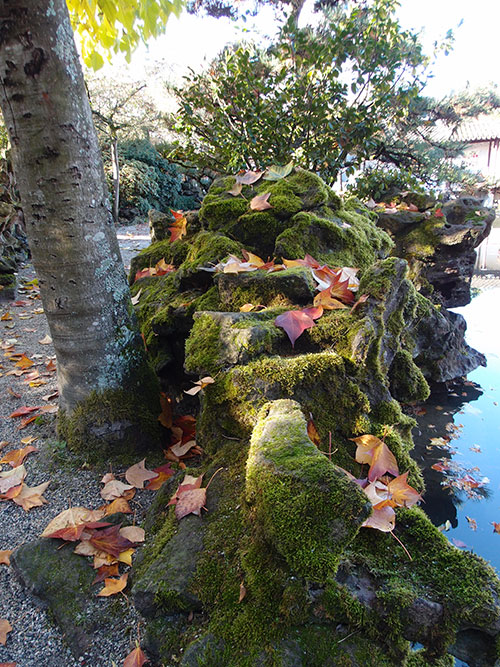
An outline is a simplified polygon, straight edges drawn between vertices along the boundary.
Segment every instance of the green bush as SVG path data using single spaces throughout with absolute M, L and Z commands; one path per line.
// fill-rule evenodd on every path
M 356 180 L 354 184 L 348 186 L 349 193 L 354 194 L 362 200 L 372 199 L 377 202 L 384 201 L 388 201 L 398 193 L 407 190 L 414 192 L 423 192 L 425 191 L 421 180 L 414 176 L 409 171 L 402 169 L 382 169 L 369 169 L 362 173 Z
M 182 194 L 182 186 L 183 175 L 177 167 L 164 158 L 151 142 L 145 139 L 123 141 L 119 145 L 120 175 L 120 208 L 128 207 L 137 209 L 145 215 L 151 207 L 166 212 L 170 208 L 174 209 L 187 210 L 199 207 L 200 201 L 195 197 L 187 197 Z M 111 192 L 112 190 L 112 168 L 109 156 L 109 151 L 104 151 L 105 170 Z

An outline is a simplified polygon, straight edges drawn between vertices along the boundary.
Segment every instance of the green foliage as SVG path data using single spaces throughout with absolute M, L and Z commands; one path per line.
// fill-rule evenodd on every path
M 402 30 L 393 15 L 396 5 L 395 0 L 377 0 L 368 6 L 342 6 L 332 11 L 318 29 L 297 29 L 292 19 L 283 27 L 276 42 L 265 51 L 250 42 L 226 49 L 202 74 L 191 73 L 184 88 L 175 89 L 179 104 L 176 128 L 184 136 L 176 152 L 177 159 L 186 158 L 199 165 L 215 164 L 221 171 L 292 161 L 332 181 L 341 167 L 352 169 L 373 152 L 376 134 L 389 119 L 400 118 L 419 89 L 426 62 L 416 35 Z
M 121 164 L 120 179 L 120 207 L 135 207 L 142 213 L 146 213 L 152 207 L 166 212 L 170 208 L 174 209 L 187 210 L 198 207 L 199 202 L 196 198 L 184 196 L 181 191 L 182 175 L 178 168 L 162 156 L 158 150 L 147 139 L 128 140 L 120 144 L 118 150 Z M 108 154 L 104 153 L 105 172 L 111 187 L 112 167 Z
M 387 169 L 372 169 L 365 170 L 356 180 L 355 185 L 348 185 L 348 191 L 355 194 L 362 200 L 367 200 L 371 198 L 378 202 L 383 201 L 386 196 L 398 192 L 409 190 L 413 192 L 423 192 L 423 186 L 422 182 L 408 171 L 404 169 L 391 168 Z
M 183 0 L 151 0 L 136 2 L 127 2 L 123 0 L 98 0 L 94 3 L 83 0 L 66 0 L 73 27 L 79 34 L 81 38 L 82 55 L 86 65 L 96 70 L 104 64 L 103 54 L 123 52 L 129 61 L 131 53 L 140 42 L 159 35 L 164 31 L 168 17 L 173 13 L 178 16 L 184 4 Z

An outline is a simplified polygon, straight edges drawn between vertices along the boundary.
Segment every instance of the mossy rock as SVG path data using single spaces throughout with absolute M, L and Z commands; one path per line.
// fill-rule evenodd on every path
M 47 605 L 75 656 L 80 656 L 92 645 L 94 633 L 101 632 L 103 627 L 113 627 L 112 615 L 125 615 L 127 603 L 124 598 L 113 600 L 111 604 L 104 605 L 102 599 L 96 597 L 96 589 L 91 585 L 96 573 L 87 559 L 73 553 L 74 544 L 62 544 L 59 540 L 41 539 L 34 542 L 24 544 L 14 551 L 11 560 L 13 569 L 24 587 L 43 601 Z
M 310 268 L 305 267 L 299 267 L 277 272 L 268 273 L 263 271 L 235 274 L 218 274 L 215 281 L 219 292 L 220 300 L 225 309 L 237 311 L 245 304 L 263 305 L 273 307 L 311 304 L 316 293 L 316 283 L 313 279 Z
M 253 431 L 246 471 L 246 497 L 255 527 L 286 561 L 293 574 L 315 581 L 322 581 L 328 576 L 334 576 L 342 552 L 358 531 L 361 524 L 371 513 L 370 504 L 362 490 L 328 460 L 309 439 L 305 420 L 299 405 L 295 401 L 278 400 L 263 406 Z
M 289 226 L 277 237 L 274 251 L 276 256 L 289 259 L 303 258 L 308 252 L 319 261 L 335 266 L 347 266 L 366 268 L 379 259 L 387 256 L 393 247 L 393 243 L 388 235 L 377 227 L 368 215 L 345 209 L 339 209 L 329 218 L 321 217 L 315 212 L 302 211 L 291 218 Z
M 407 351 L 400 350 L 395 355 L 389 370 L 389 377 L 391 390 L 391 394 L 400 401 L 404 403 L 421 402 L 425 401 L 430 395 L 430 391 L 428 383 L 420 370 L 413 361 L 411 354 Z
M 430 521 L 421 509 L 415 507 L 410 509 L 402 508 L 397 509 L 396 532 L 411 557 L 387 535 L 371 529 L 362 529 L 346 550 L 336 581 L 326 587 L 323 601 L 327 614 L 339 622 L 347 622 L 361 628 L 364 634 L 387 642 L 389 651 L 398 650 L 406 651 L 403 640 L 416 641 L 424 645 L 429 663 L 443 655 L 455 643 L 455 633 L 467 632 L 467 628 L 474 628 L 492 659 L 483 664 L 494 665 L 495 643 L 500 627 L 500 608 L 498 604 L 499 582 L 493 570 L 485 561 L 471 553 L 456 549 Z M 470 653 L 467 659 L 474 661 L 474 655 Z

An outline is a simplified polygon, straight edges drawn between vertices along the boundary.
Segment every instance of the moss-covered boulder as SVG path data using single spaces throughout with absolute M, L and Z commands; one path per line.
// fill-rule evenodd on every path
M 481 200 L 471 197 L 461 197 L 442 204 L 420 193 L 405 193 L 405 196 L 396 197 L 395 203 L 415 204 L 421 211 L 376 209 L 378 217 L 378 226 L 390 234 L 395 243 L 393 254 L 408 261 L 412 278 L 424 295 L 431 296 L 448 307 L 464 306 L 470 302 L 470 284 L 476 260 L 475 248 L 488 236 L 495 217 L 495 210 L 484 206 Z
M 145 340 L 178 413 L 197 413 L 197 441 L 204 451 L 203 461 L 186 472 L 197 475 L 217 473 L 208 490 L 207 514 L 176 520 L 168 501 L 178 480 L 172 481 L 158 497 L 147 521 L 152 538 L 139 559 L 133 579 L 133 597 L 147 620 L 145 644 L 157 663 L 172 664 L 183 653 L 182 665 L 287 665 L 449 665 L 448 649 L 464 655 L 464 632 L 479 635 L 491 665 L 497 633 L 499 581 L 483 561 L 451 547 L 419 509 L 398 508 L 395 534 L 405 546 L 379 531 L 361 526 L 371 510 L 365 494 L 340 468 L 363 480 L 367 468 L 356 462 L 353 438 L 366 433 L 382 438 L 415 489 L 424 491 L 420 470 L 411 457 L 413 420 L 402 411 L 401 404 L 425 401 L 431 384 L 448 380 L 480 364 L 483 357 L 465 345 L 463 321 L 421 295 L 405 260 L 389 254 L 395 249 L 389 235 L 376 226 L 376 216 L 355 199 L 344 204 L 317 176 L 297 169 L 278 182 L 261 180 L 236 194 L 234 176 L 215 180 L 199 212 L 199 221 L 182 240 L 156 242 L 136 259 L 130 275 L 163 259 L 174 267 L 167 275 L 139 279 L 132 287 Z M 243 249 L 268 259 L 303 259 L 306 254 L 333 267 L 358 267 L 360 303 L 326 312 L 291 345 L 286 332 L 274 323 L 279 314 L 312 306 L 318 286 L 310 265 L 268 273 L 268 267 L 224 273 L 224 260 L 231 254 L 243 259 Z M 194 379 L 208 375 L 215 379 L 193 399 L 184 393 Z M 256 212 L 248 204 L 254 196 L 268 193 L 271 209 Z M 434 225 L 436 216 L 420 214 L 405 222 L 410 234 L 415 225 Z M 316 447 L 309 439 L 306 422 L 312 418 L 318 433 Z M 411 653 L 409 641 L 421 642 L 423 651 Z M 470 571 L 483 592 L 478 595 Z M 463 583 L 452 587 L 451 577 Z
M 246 469 L 246 497 L 255 527 L 286 561 L 292 572 L 313 581 L 321 581 L 335 573 L 341 554 L 357 533 L 361 524 L 371 514 L 371 506 L 362 490 L 326 458 L 309 439 L 304 417 L 298 404 L 289 400 L 278 400 L 264 406 L 252 434 Z

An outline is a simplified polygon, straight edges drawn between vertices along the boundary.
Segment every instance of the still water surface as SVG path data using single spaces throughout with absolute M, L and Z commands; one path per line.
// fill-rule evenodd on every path
M 427 488 L 423 506 L 433 522 L 441 528 L 448 539 L 460 548 L 471 550 L 489 561 L 500 574 L 500 532 L 495 533 L 493 523 L 497 523 L 500 531 L 500 287 L 481 292 L 467 307 L 454 309 L 465 317 L 468 325 L 467 342 L 487 356 L 487 368 L 482 367 L 469 374 L 465 385 L 457 385 L 448 393 L 434 394 L 425 406 L 426 414 L 417 417 L 419 426 L 414 430 L 415 457 L 423 470 Z

